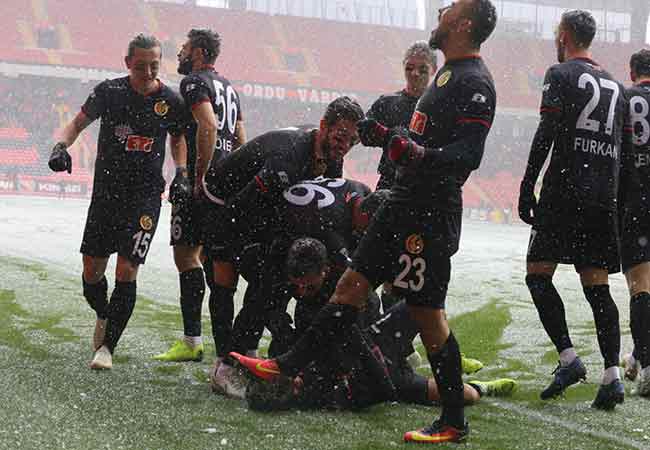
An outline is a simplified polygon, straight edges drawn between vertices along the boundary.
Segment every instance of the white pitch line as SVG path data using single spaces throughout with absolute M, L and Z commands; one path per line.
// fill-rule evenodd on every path
M 546 423 L 562 427 L 573 432 L 577 432 L 608 440 L 634 448 L 641 450 L 648 450 L 650 443 L 639 442 L 625 437 L 619 434 L 614 434 L 591 429 L 574 422 L 566 422 L 566 418 L 560 419 L 530 409 L 526 407 L 511 403 L 503 404 L 502 401 L 497 402 L 486 402 L 491 406 L 508 411 L 514 411 L 520 414 L 528 417 L 532 419 L 536 419 Z

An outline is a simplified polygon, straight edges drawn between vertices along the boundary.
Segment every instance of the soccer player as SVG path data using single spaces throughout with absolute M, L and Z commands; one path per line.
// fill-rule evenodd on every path
M 180 301 L 184 330 L 183 338 L 174 343 L 168 351 L 153 358 L 164 361 L 200 361 L 203 357 L 203 346 L 201 334 L 201 313 L 205 287 L 204 274 L 200 256 L 204 238 L 202 231 L 210 223 L 204 223 L 203 205 L 208 201 L 202 193 L 202 181 L 210 166 L 245 143 L 246 137 L 239 96 L 229 81 L 217 72 L 214 65 L 220 53 L 221 41 L 219 34 L 209 29 L 191 29 L 178 55 L 178 72 L 185 76 L 181 82 L 180 89 L 190 117 L 187 129 L 188 153 L 186 164 L 180 166 L 170 188 L 170 199 L 173 205 L 171 224 L 171 240 L 180 283 Z
M 354 254 L 352 267 L 345 272 L 328 304 L 323 308 L 291 351 L 271 360 L 258 361 L 256 373 L 264 378 L 279 373 L 294 377 L 306 364 L 305 356 L 320 351 L 328 340 L 342 334 L 353 325 L 369 289 L 387 280 L 405 298 L 410 315 L 417 324 L 441 397 L 442 416 L 428 427 L 404 434 L 404 441 L 434 443 L 464 440 L 469 431 L 464 415 L 463 387 L 459 346 L 446 321 L 445 300 L 451 270 L 450 258 L 458 249 L 462 211 L 461 188 L 472 171 L 478 168 L 483 155 L 485 142 L 495 113 L 496 97 L 493 80 L 480 56 L 480 47 L 496 26 L 496 10 L 489 0 L 460 0 L 440 10 L 439 25 L 432 33 L 429 45 L 442 51 L 447 61 L 419 101 L 410 124 L 410 136 L 404 136 L 398 128 L 388 130 L 374 121 L 375 126 L 361 122 L 360 137 L 365 146 L 382 146 L 398 167 L 390 197 L 377 212 Z
M 367 117 L 374 120 L 388 128 L 401 126 L 407 129 L 418 101 L 428 86 L 433 75 L 437 69 L 436 55 L 434 50 L 430 48 L 426 41 L 417 41 L 406 50 L 403 60 L 403 64 L 406 87 L 398 92 L 382 96 L 374 102 L 367 113 Z M 390 159 L 387 152 L 383 152 L 377 169 L 380 176 L 376 189 L 390 189 L 395 179 L 395 165 Z M 399 301 L 392 293 L 392 287 L 390 283 L 384 283 L 381 298 L 384 312 Z
M 386 401 L 393 401 L 429 405 L 440 400 L 440 394 L 434 378 L 421 376 L 408 364 L 406 357 L 412 350 L 412 342 L 417 333 L 417 328 L 404 302 L 400 302 L 380 318 L 362 331 L 355 325 L 335 342 L 328 342 L 326 348 L 305 358 L 309 361 L 296 378 L 283 377 L 274 382 L 255 380 L 248 385 L 245 397 L 251 409 L 264 411 L 283 410 L 293 408 L 324 408 L 340 410 L 351 409 L 355 410 Z M 463 398 L 466 405 L 477 403 L 482 396 L 509 396 L 516 387 L 516 382 L 510 378 L 491 381 L 474 381 L 464 384 Z M 239 355 L 233 355 L 242 359 L 245 367 L 246 360 Z
M 619 314 L 609 290 L 608 274 L 619 271 L 617 211 L 617 197 L 623 126 L 626 109 L 623 87 L 597 63 L 591 59 L 589 48 L 597 29 L 595 20 L 588 11 L 575 10 L 564 12 L 557 30 L 555 42 L 559 64 L 550 67 L 545 75 L 540 114 L 540 123 L 532 144 L 519 198 L 519 216 L 532 227 L 528 250 L 526 282 L 543 326 L 559 354 L 559 364 L 552 382 L 541 394 L 542 400 L 559 396 L 569 386 L 586 377 L 586 369 L 575 350 L 568 332 L 563 303 L 553 284 L 553 276 L 558 263 L 573 264 L 579 275 L 585 296 L 592 309 L 600 348 L 604 361 L 602 382 L 592 406 L 601 409 L 612 409 L 625 398 L 618 367 L 620 346 Z M 549 167 L 545 174 L 538 203 L 533 192 L 539 173 L 552 146 L 552 153 Z
M 621 173 L 622 227 L 621 245 L 622 267 L 626 277 L 630 293 L 630 325 L 635 350 L 624 358 L 626 368 L 625 377 L 634 381 L 639 374 L 637 393 L 642 396 L 650 396 L 650 253 L 647 247 L 650 230 L 650 210 L 647 205 L 650 198 L 650 50 L 644 49 L 632 55 L 630 62 L 630 72 L 634 86 L 627 90 L 626 98 L 629 102 L 629 113 L 625 136 L 626 144 L 631 146 L 631 152 L 624 152 L 625 158 Z
M 310 130 L 291 128 L 267 132 L 246 143 L 236 151 L 219 160 L 206 174 L 203 193 L 211 202 L 204 212 L 210 225 L 205 236 L 207 251 L 213 262 L 214 285 L 211 289 L 209 304 L 217 356 L 211 376 L 219 378 L 227 377 L 232 368 L 226 364 L 220 367 L 230 345 L 234 310 L 233 300 L 239 276 L 238 268 L 242 251 L 248 244 L 268 241 L 265 235 L 273 230 L 272 222 L 278 218 L 276 209 L 283 201 L 282 192 L 300 180 L 312 179 L 318 176 L 340 177 L 343 158 L 358 141 L 356 124 L 364 115 L 360 105 L 350 97 L 341 97 L 334 100 L 328 105 L 318 128 Z
M 72 161 L 67 149 L 90 123 L 99 118 L 101 122 L 98 143 L 92 196 L 81 246 L 83 257 L 83 294 L 97 316 L 93 341 L 94 357 L 89 366 L 94 369 L 112 369 L 112 354 L 131 316 L 136 300 L 136 279 L 139 266 L 144 263 L 158 223 L 164 182 L 162 173 L 167 133 L 170 137 L 172 153 L 177 165 L 186 151 L 185 139 L 182 134 L 183 110 L 182 99 L 157 78 L 161 60 L 161 44 L 154 36 L 137 35 L 129 44 L 125 62 L 129 72 L 129 76 L 105 81 L 96 86 L 78 114 L 63 130 L 60 141 L 54 146 L 49 161 L 50 168 L 55 171 L 72 171 Z M 109 301 L 105 273 L 109 256 L 118 252 L 115 276 L 115 286 Z

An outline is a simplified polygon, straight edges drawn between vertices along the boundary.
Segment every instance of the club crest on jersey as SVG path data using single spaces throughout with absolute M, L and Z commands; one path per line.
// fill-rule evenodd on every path
M 139 220 L 140 225 L 143 230 L 148 231 L 152 229 L 153 227 L 153 220 L 150 216 L 146 215 L 142 215 Z
M 446 85 L 451 78 L 452 74 L 453 73 L 449 70 L 448 70 L 444 72 L 437 78 L 436 83 L 436 87 L 440 88 Z
M 421 253 L 424 249 L 424 241 L 421 235 L 417 234 L 413 234 L 408 236 L 405 242 L 405 246 L 407 251 L 411 254 L 417 255 Z
M 425 130 L 428 118 L 427 114 L 417 110 L 413 113 L 409 127 L 409 130 L 419 135 L 423 135 Z
M 169 106 L 165 100 L 161 100 L 161 101 L 156 102 L 154 106 L 154 111 L 158 116 L 163 117 L 167 114 L 169 110 Z
M 127 151 L 132 151 L 143 152 L 147 153 L 151 152 L 153 147 L 154 139 L 146 136 L 130 135 L 127 139 L 125 147 Z
M 121 124 L 114 127 L 114 134 L 118 139 L 119 141 L 123 142 L 127 139 L 129 135 L 133 134 L 133 131 L 131 127 L 127 124 Z

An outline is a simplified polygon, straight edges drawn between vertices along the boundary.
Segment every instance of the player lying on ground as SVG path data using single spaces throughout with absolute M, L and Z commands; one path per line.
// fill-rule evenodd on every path
M 440 400 L 438 389 L 434 378 L 427 378 L 416 373 L 406 360 L 412 349 L 412 342 L 417 334 L 417 326 L 410 317 L 406 302 L 400 302 L 389 310 L 386 314 L 370 326 L 362 330 L 355 325 L 350 328 L 338 339 L 316 353 L 304 358 L 308 362 L 296 377 L 283 376 L 276 372 L 260 371 L 260 360 L 233 353 L 233 357 L 253 374 L 255 379 L 249 383 L 246 398 L 251 409 L 267 411 L 294 408 L 316 408 L 357 409 L 386 401 L 395 401 L 428 405 Z M 475 404 L 483 395 L 498 396 L 512 394 L 517 382 L 510 379 L 501 379 L 488 382 L 474 381 L 464 384 L 463 396 L 465 404 Z

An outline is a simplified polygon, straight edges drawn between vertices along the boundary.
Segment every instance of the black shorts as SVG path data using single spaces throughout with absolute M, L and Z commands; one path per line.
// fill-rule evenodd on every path
M 650 261 L 650 211 L 644 208 L 635 208 L 631 209 L 626 209 L 623 216 L 623 223 L 621 239 L 621 256 L 623 272 L 626 272 L 635 266 Z
M 618 237 L 618 221 L 615 213 L 607 211 L 591 212 L 579 214 L 581 215 L 568 214 L 564 217 L 562 223 L 541 227 L 533 226 L 531 232 L 527 254 L 527 262 L 552 262 L 562 264 L 572 264 L 578 273 L 587 268 L 597 268 L 604 269 L 611 273 L 616 273 L 620 271 L 620 253 Z
M 161 200 L 159 193 L 152 196 L 131 198 L 127 201 L 118 201 L 110 199 L 93 198 L 89 207 L 80 252 L 85 255 L 95 257 L 107 257 L 116 252 L 121 256 L 136 264 L 144 264 L 147 255 L 157 227 L 160 214 Z
M 179 207 L 172 205 L 172 209 L 170 233 L 170 245 L 175 246 L 175 245 L 198 246 L 204 244 L 203 228 L 204 228 L 203 220 L 204 200 L 197 200 L 193 199 Z
M 444 212 L 433 209 L 386 201 L 379 209 L 354 253 L 352 268 L 367 278 L 373 287 L 385 282 L 392 282 L 396 295 L 405 298 L 408 304 L 418 306 L 427 306 L 438 309 L 444 309 L 446 296 L 451 270 L 450 258 L 458 249 L 462 216 L 462 212 Z

